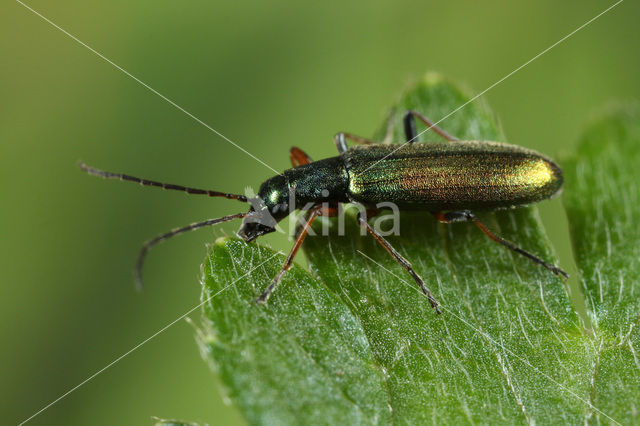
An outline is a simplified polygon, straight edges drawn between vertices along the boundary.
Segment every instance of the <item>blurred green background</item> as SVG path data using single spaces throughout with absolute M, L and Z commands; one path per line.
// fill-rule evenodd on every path
M 0 115 L 2 208 L 1 214 L 0 411 L 3 423 L 19 423 L 200 302 L 199 265 L 205 254 L 204 244 L 238 229 L 236 223 L 185 235 L 152 251 L 145 269 L 146 291 L 140 295 L 133 288 L 132 269 L 141 242 L 178 225 L 240 211 L 232 201 L 192 197 L 87 177 L 76 168 L 78 159 L 98 167 L 172 182 L 234 192 L 257 186 L 273 173 L 13 0 L 1 5 Z M 401 89 L 428 70 L 437 70 L 472 89 L 473 94 L 483 90 L 609 6 L 613 1 L 464 1 L 324 2 L 317 4 L 287 1 L 257 2 L 80 1 L 54 2 L 30 0 L 27 4 L 279 171 L 289 166 L 288 148 L 295 143 L 315 158 L 336 155 L 331 136 L 340 129 L 370 136 Z M 626 1 L 483 96 L 498 116 L 510 141 L 558 157 L 570 152 L 585 121 L 610 100 L 640 98 L 638 2 Z M 214 376 L 201 358 L 189 324 L 182 320 L 35 418 L 31 424 L 151 424 L 150 416 L 177 417 L 218 425 L 244 422 L 235 408 L 227 406 Z M 561 258 L 561 265 L 573 268 L 561 199 L 541 204 L 542 216 Z M 261 240 L 283 250 L 289 246 L 285 237 L 275 234 Z

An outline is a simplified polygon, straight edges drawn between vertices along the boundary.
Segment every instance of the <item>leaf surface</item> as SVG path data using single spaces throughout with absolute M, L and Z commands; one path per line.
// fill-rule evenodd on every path
M 569 220 L 574 252 L 590 317 L 594 327 L 594 344 L 597 349 L 596 367 L 593 373 L 593 386 L 591 398 L 594 405 L 620 422 L 640 424 L 640 335 L 638 330 L 640 310 L 640 193 L 637 170 L 640 165 L 640 111 L 636 104 L 612 108 L 590 126 L 583 136 L 576 155 L 566 166 L 567 182 L 565 204 Z M 594 410 L 592 420 L 598 422 L 610 420 Z
M 609 138 L 621 136 L 612 130 L 594 130 L 603 136 L 586 136 L 579 153 L 566 170 L 568 208 L 581 274 L 597 329 L 587 333 L 571 305 L 564 283 L 546 270 L 492 242 L 471 223 L 440 224 L 427 212 L 402 213 L 400 235 L 388 239 L 414 266 L 443 307 L 443 314 L 437 316 L 408 274 L 368 235 L 362 235 L 352 212 L 344 221 L 346 235 L 338 235 L 339 219 L 319 218 L 314 225 L 315 236 L 308 237 L 304 245 L 312 273 L 294 265 L 265 307 L 252 303 L 279 270 L 284 258 L 266 248 L 232 239 L 220 239 L 213 245 L 204 267 L 205 326 L 199 340 L 205 357 L 220 376 L 228 394 L 251 423 L 374 424 L 470 423 L 493 424 L 533 423 L 548 424 L 615 420 L 626 423 L 635 408 L 633 397 L 639 394 L 637 345 L 638 281 L 637 214 L 638 186 L 627 173 L 625 198 L 614 204 L 615 193 L 602 202 L 591 192 L 617 188 L 608 175 L 599 189 L 596 184 L 603 170 L 592 166 L 608 154 Z M 414 109 L 437 121 L 470 99 L 452 83 L 431 73 L 401 95 L 376 137 L 403 141 L 401 117 L 405 110 Z M 555 260 L 534 207 L 480 215 L 492 231 L 549 261 Z M 504 140 L 487 109 L 472 102 L 441 123 L 444 129 L 462 139 Z M 626 149 L 620 146 L 617 151 L 629 168 L 638 166 L 637 149 L 640 132 L 626 134 L 631 117 L 617 127 L 636 148 L 636 157 L 623 155 Z M 420 138 L 431 143 L 445 143 L 429 131 Z M 618 272 L 632 252 L 636 256 L 622 275 Z M 607 262 L 599 261 L 600 251 L 610 247 Z M 609 287 L 621 277 L 626 285 Z M 599 203 L 600 211 L 584 200 Z M 596 282 L 606 276 L 612 281 Z

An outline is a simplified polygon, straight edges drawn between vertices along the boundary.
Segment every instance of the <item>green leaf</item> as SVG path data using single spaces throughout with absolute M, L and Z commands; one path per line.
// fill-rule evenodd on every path
M 640 110 L 636 104 L 613 108 L 591 125 L 582 140 L 577 154 L 566 167 L 567 182 L 565 200 L 575 254 L 591 320 L 594 325 L 594 344 L 597 350 L 591 397 L 594 405 L 618 421 L 640 424 L 640 333 L 638 329 L 640 318 L 640 213 L 640 186 L 638 182 L 638 168 L 640 164 Z M 600 412 L 594 412 L 595 420 L 604 421 Z
M 254 301 L 281 268 L 283 257 L 277 256 L 269 249 L 226 238 L 216 241 L 204 269 L 204 300 L 218 294 L 205 304 L 205 315 L 210 321 L 201 340 L 203 350 L 227 387 L 229 396 L 234 400 L 251 423 L 287 424 L 308 421 L 328 423 L 387 423 L 390 418 L 382 372 L 372 357 L 370 346 L 357 319 L 344 304 L 321 283 L 299 267 L 292 268 L 266 307 L 256 305 Z
M 164 419 L 156 417 L 152 417 L 153 422 L 154 426 L 199 426 L 197 423 L 185 421 L 184 420 L 172 419 Z
M 614 410 L 616 382 L 629 402 L 633 396 L 619 383 L 633 379 L 638 383 L 637 360 L 633 364 L 633 342 L 637 342 L 637 327 L 625 341 L 638 309 L 632 297 L 637 275 L 630 276 L 623 290 L 629 295 L 626 313 L 613 317 L 603 338 L 603 321 L 593 333 L 586 332 L 570 303 L 564 283 L 544 269 L 492 242 L 471 223 L 440 225 L 427 212 L 402 214 L 400 235 L 388 239 L 411 263 L 443 306 L 443 315 L 437 315 L 404 270 L 368 235 L 362 235 L 352 214 L 346 219 L 346 236 L 337 236 L 338 219 L 319 218 L 314 225 L 317 235 L 306 239 L 304 246 L 311 268 L 311 274 L 294 265 L 265 307 L 252 303 L 278 271 L 285 257 L 266 248 L 227 238 L 216 241 L 204 266 L 203 292 L 205 324 L 199 340 L 205 357 L 218 373 L 231 400 L 237 404 L 250 423 L 376 424 L 403 423 L 583 423 L 587 419 L 609 420 L 608 415 L 625 422 L 629 408 Z M 436 121 L 470 99 L 450 82 L 434 74 L 428 75 L 402 95 L 377 136 L 403 140 L 400 117 L 406 109 L 416 109 Z M 480 216 L 497 233 L 549 261 L 555 260 L 534 207 Z M 444 129 L 463 139 L 503 139 L 489 112 L 472 102 L 442 123 Z M 591 306 L 603 306 L 596 316 L 604 318 L 613 301 L 597 296 Z M 590 260 L 601 247 L 587 239 L 583 257 Z M 615 266 L 623 266 L 625 257 L 633 248 L 637 228 L 626 252 L 610 254 L 621 256 Z M 574 195 L 577 200 L 587 199 L 592 188 L 586 186 Z M 574 237 L 585 239 L 579 220 L 574 222 Z M 587 205 L 575 205 L 572 214 L 585 217 Z M 633 225 L 633 204 L 627 205 L 628 224 Z M 438 137 L 427 132 L 422 139 L 434 142 Z M 637 186 L 635 192 L 623 202 L 637 202 Z M 328 236 L 321 236 L 323 224 L 331 229 Z M 575 183 L 567 186 L 566 193 L 576 190 Z M 612 374 L 620 362 L 626 368 Z M 599 215 L 601 221 L 614 220 L 609 216 Z M 587 270 L 578 256 L 584 277 Z M 615 344 L 619 341 L 627 342 L 623 349 Z

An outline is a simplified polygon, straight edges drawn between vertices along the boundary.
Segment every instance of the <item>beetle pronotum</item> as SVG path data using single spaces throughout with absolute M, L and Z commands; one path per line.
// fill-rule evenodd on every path
M 146 242 L 141 249 L 136 267 L 136 280 L 140 285 L 143 262 L 149 249 L 156 244 L 181 233 L 235 219 L 244 218 L 238 235 L 248 242 L 276 230 L 275 225 L 290 214 L 290 196 L 306 208 L 307 219 L 298 233 L 296 240 L 280 271 L 256 301 L 265 303 L 286 272 L 290 267 L 316 216 L 336 216 L 338 203 L 357 202 L 376 213 L 374 207 L 381 202 L 395 203 L 400 209 L 425 210 L 430 212 L 443 223 L 471 221 L 494 241 L 546 268 L 554 274 L 568 277 L 566 272 L 493 233 L 474 215 L 473 210 L 493 210 L 522 206 L 552 197 L 562 187 L 562 171 L 553 161 L 534 151 L 508 144 L 485 141 L 461 141 L 447 133 L 418 112 L 406 111 L 403 122 L 407 143 L 400 147 L 389 144 L 382 144 L 348 133 L 338 133 L 334 139 L 340 155 L 314 162 L 298 147 L 291 148 L 290 157 L 293 167 L 265 181 L 258 192 L 257 203 L 242 195 L 193 188 L 147 180 L 119 173 L 106 172 L 81 164 L 81 169 L 92 175 L 135 182 L 144 185 L 252 203 L 249 211 L 192 224 L 158 236 Z M 437 302 L 411 264 L 379 233 L 368 222 L 361 212 L 356 219 L 414 279 L 436 312 L 440 313 Z M 417 137 L 415 117 L 448 142 L 444 144 L 413 143 Z M 356 142 L 359 146 L 347 147 L 346 139 Z

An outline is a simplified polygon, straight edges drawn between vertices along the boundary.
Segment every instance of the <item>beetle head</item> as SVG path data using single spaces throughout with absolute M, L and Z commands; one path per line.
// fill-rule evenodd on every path
M 261 236 L 275 231 L 277 223 L 289 215 L 289 191 L 286 178 L 282 175 L 278 175 L 264 182 L 261 186 L 257 197 L 247 199 L 252 204 L 249 212 L 243 221 L 242 225 L 237 234 L 247 242 L 252 241 Z

